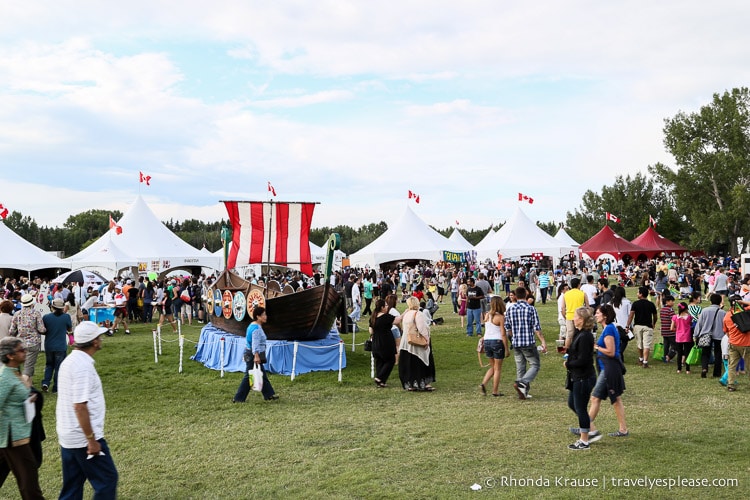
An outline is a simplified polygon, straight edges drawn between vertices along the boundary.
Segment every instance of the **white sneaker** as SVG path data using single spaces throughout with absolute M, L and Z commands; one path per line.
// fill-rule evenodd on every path
M 590 432 L 589 432 L 588 436 L 589 440 L 589 443 L 597 442 L 597 441 L 601 440 L 603 436 L 601 432 L 598 430 Z
M 581 440 L 577 440 L 575 443 L 568 445 L 568 449 L 576 451 L 590 450 L 590 448 L 589 443 L 585 443 Z

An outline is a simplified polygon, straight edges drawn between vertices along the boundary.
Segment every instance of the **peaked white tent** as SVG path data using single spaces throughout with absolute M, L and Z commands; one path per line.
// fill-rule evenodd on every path
M 378 267 L 381 263 L 402 260 L 427 260 L 432 261 L 443 260 L 442 251 L 460 251 L 455 248 L 456 244 L 430 227 L 413 212 L 411 207 L 407 205 L 405 210 L 397 221 L 389 226 L 387 230 L 374 241 L 357 252 L 350 255 L 350 265 L 357 267 L 363 267 L 367 264 L 371 267 Z
M 574 240 L 569 235 L 562 226 L 555 235 L 554 238 L 564 244 L 577 248 L 581 245 Z
M 70 265 L 51 254 L 44 251 L 26 240 L 7 227 L 4 222 L 0 222 L 0 269 L 12 269 L 25 271 L 29 273 L 34 270 L 49 268 L 62 268 L 69 269 Z
M 485 236 L 474 248 L 478 248 L 481 246 L 485 245 L 487 241 L 489 241 L 493 238 L 496 233 L 495 229 L 490 228 L 488 232 Z
M 133 203 L 117 224 L 122 228 L 122 234 L 116 234 L 115 228 L 111 229 L 90 246 L 69 259 L 76 262 L 78 267 L 92 267 L 89 261 L 94 262 L 100 257 L 99 251 L 113 242 L 115 247 L 120 249 L 128 260 L 136 262 L 140 273 L 154 272 L 161 273 L 177 268 L 204 267 L 216 269 L 220 268 L 220 260 L 213 255 L 202 252 L 187 243 L 169 230 L 157 217 L 139 194 Z
M 515 259 L 535 253 L 541 253 L 556 259 L 569 253 L 574 247 L 562 243 L 548 234 L 527 217 L 520 208 L 518 206 L 509 221 L 490 238 L 485 238 L 476 248 L 479 260 L 489 259 L 496 261 L 500 253 L 504 259 Z
M 456 227 L 453 231 L 448 238 L 454 245 L 451 250 L 458 251 L 469 251 L 474 249 L 474 246 L 469 243 Z
M 122 235 L 116 235 L 111 229 L 105 235 L 77 254 L 64 260 L 69 263 L 72 270 L 85 268 L 97 271 L 104 277 L 110 280 L 117 276 L 119 271 L 126 268 L 136 267 L 138 263 L 136 259 L 128 254 L 115 243 L 115 238 Z

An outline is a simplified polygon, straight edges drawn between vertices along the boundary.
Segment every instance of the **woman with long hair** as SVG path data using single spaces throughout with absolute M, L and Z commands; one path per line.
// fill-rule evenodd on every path
M 467 314 L 467 305 L 468 297 L 467 293 L 468 287 L 465 283 L 461 283 L 459 287 L 458 296 L 458 302 L 459 308 L 458 313 L 460 317 L 462 331 L 464 327 L 464 319 Z
M 387 387 L 387 381 L 391 373 L 396 361 L 396 344 L 392 330 L 392 327 L 401 323 L 401 316 L 395 317 L 389 313 L 389 306 L 384 299 L 377 299 L 375 303 L 375 308 L 369 322 L 369 331 L 372 342 L 372 353 L 375 363 L 375 373 L 374 382 L 378 388 L 382 388 Z
M 590 442 L 601 440 L 602 434 L 594 427 L 594 421 L 600 409 L 601 401 L 609 398 L 615 412 L 619 426 L 616 432 L 609 433 L 609 437 L 626 437 L 630 435 L 625 419 L 624 407 L 621 396 L 625 389 L 623 374 L 624 368 L 620 356 L 620 342 L 619 333 L 614 323 L 615 317 L 615 311 L 610 304 L 600 305 L 595 314 L 595 320 L 603 327 L 602 332 L 594 346 L 599 372 L 592 394 L 589 415 L 591 423 L 588 437 Z
M 430 330 L 425 315 L 420 312 L 418 299 L 410 296 L 407 300 L 407 310 L 401 315 L 404 334 L 401 338 L 399 349 L 399 376 L 403 389 L 410 391 L 433 391 L 434 387 L 430 384 L 435 381 L 435 369 L 433 353 L 430 337 Z M 425 347 L 408 343 L 408 332 L 415 330 L 428 341 Z
M 491 377 L 493 381 L 492 396 L 504 396 L 499 391 L 499 386 L 501 379 L 501 374 L 503 360 L 509 353 L 506 333 L 504 324 L 505 304 L 499 295 L 494 295 L 490 300 L 489 309 L 484 318 L 485 327 L 484 344 L 484 351 L 490 362 L 490 367 L 484 376 L 480 386 L 481 393 L 486 396 L 487 392 L 485 386 Z
M 593 332 L 595 322 L 589 307 L 585 306 L 577 308 L 574 312 L 573 321 L 575 328 L 573 338 L 567 352 L 568 356 L 563 364 L 567 371 L 566 387 L 569 391 L 568 406 L 577 416 L 579 427 L 575 429 L 580 437 L 576 442 L 567 447 L 572 450 L 589 450 L 589 432 L 591 421 L 587 409 L 590 396 L 596 382 L 596 373 L 594 369 L 593 358 L 594 339 Z
M 612 302 L 616 317 L 615 321 L 616 327 L 620 336 L 620 358 L 624 363 L 624 352 L 630 340 L 630 325 L 628 325 L 628 319 L 630 314 L 632 302 L 626 297 L 626 291 L 624 287 L 618 286 L 615 290 Z
M 675 332 L 675 336 L 677 365 L 677 374 L 681 373 L 683 363 L 685 363 L 685 373 L 690 375 L 690 367 L 685 361 L 693 346 L 692 337 L 692 318 L 688 310 L 688 305 L 681 301 L 678 307 L 678 314 L 672 317 L 672 328 Z

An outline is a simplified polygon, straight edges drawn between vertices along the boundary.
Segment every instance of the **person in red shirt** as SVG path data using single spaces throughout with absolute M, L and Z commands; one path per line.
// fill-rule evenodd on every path
M 733 302 L 732 309 L 732 314 L 726 314 L 723 321 L 723 331 L 727 334 L 729 342 L 729 360 L 727 385 L 728 391 L 733 392 L 736 390 L 735 382 L 737 374 L 737 369 L 740 359 L 744 358 L 746 363 L 750 360 L 750 332 L 741 332 L 732 320 L 733 315 L 744 310 L 750 310 L 750 301 L 737 300 Z

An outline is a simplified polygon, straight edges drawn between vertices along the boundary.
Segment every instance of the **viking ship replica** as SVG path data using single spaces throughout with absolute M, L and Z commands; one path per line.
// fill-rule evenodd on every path
M 281 286 L 277 281 L 269 281 L 266 286 L 251 283 L 229 270 L 238 266 L 253 264 L 277 265 L 296 269 L 309 276 L 313 274 L 309 242 L 309 233 L 315 203 L 263 201 L 258 202 L 236 201 L 223 201 L 228 212 L 232 228 L 231 247 L 225 242 L 226 267 L 209 290 L 207 307 L 210 321 L 215 327 L 232 334 L 244 336 L 251 321 L 254 308 L 260 306 L 266 309 L 268 319 L 263 328 L 269 340 L 317 340 L 325 338 L 330 331 L 342 299 L 330 283 L 334 251 L 340 247 L 340 239 L 336 233 L 328 240 L 324 284 L 306 288 L 295 288 L 290 285 Z

